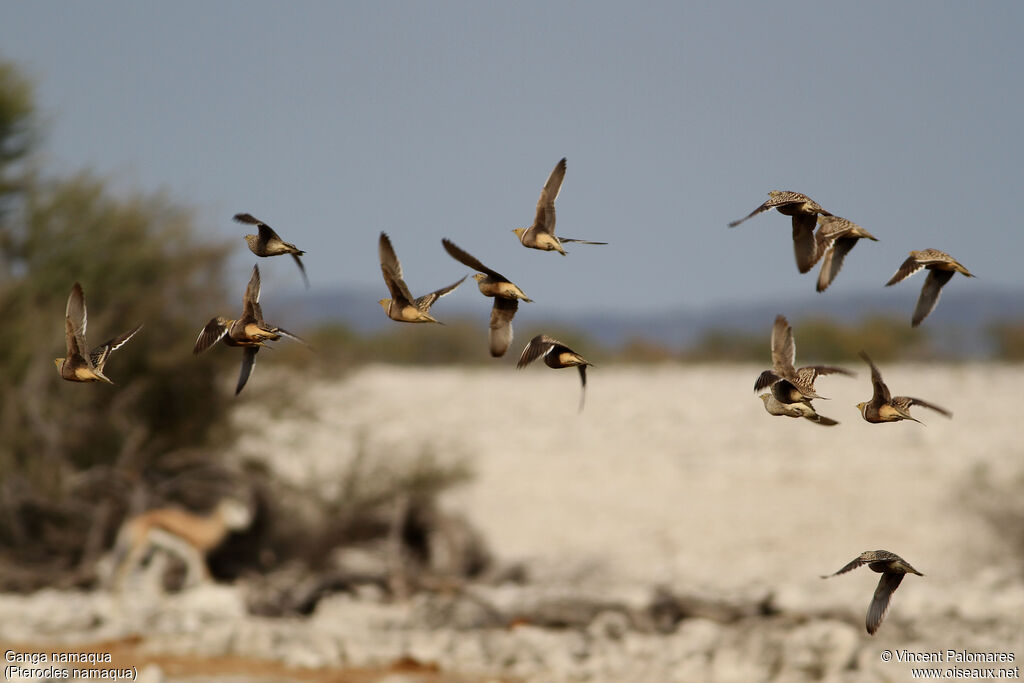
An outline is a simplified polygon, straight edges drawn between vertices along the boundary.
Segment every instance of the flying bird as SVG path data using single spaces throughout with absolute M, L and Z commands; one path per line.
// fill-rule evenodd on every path
M 243 348 L 243 358 L 235 395 L 239 394 L 246 384 L 255 364 L 256 355 L 260 347 L 265 346 L 265 342 L 277 340 L 284 336 L 308 346 L 306 341 L 282 328 L 272 325 L 264 320 L 261 307 L 259 303 L 261 284 L 258 266 L 254 266 L 252 274 L 244 295 L 242 316 L 233 320 L 218 316 L 211 319 L 200 333 L 194 346 L 193 353 L 198 354 L 222 340 L 227 346 Z
M 65 326 L 66 340 L 66 356 L 54 361 L 60 375 L 65 381 L 86 382 L 100 381 L 113 384 L 103 371 L 111 353 L 122 346 L 142 328 L 141 324 L 132 329 L 89 350 L 86 343 L 87 312 L 83 289 L 79 282 L 74 282 L 66 306 Z
M 932 311 L 938 303 L 942 287 L 951 279 L 955 272 L 959 272 L 968 277 L 975 277 L 962 265 L 946 253 L 935 249 L 927 249 L 919 251 L 911 251 L 909 256 L 885 285 L 890 286 L 903 280 L 925 267 L 929 272 L 924 283 L 912 317 L 912 326 L 917 327 Z
M 872 375 L 873 395 L 870 401 L 858 403 L 857 406 L 866 422 L 873 423 L 894 422 L 904 420 L 920 421 L 910 415 L 909 410 L 911 406 L 918 405 L 935 411 L 951 419 L 953 414 L 946 409 L 920 399 L 904 396 L 891 396 L 889 389 L 883 380 L 880 372 L 865 351 L 861 351 L 859 355 L 870 366 Z
M 555 369 L 570 367 L 578 367 L 581 383 L 581 396 L 578 410 L 582 411 L 584 405 L 586 384 L 586 368 L 593 365 L 579 354 L 557 340 L 541 333 L 533 338 L 524 349 L 517 364 L 517 369 L 521 369 L 538 358 L 543 357 L 545 364 L 549 367 Z
M 874 635 L 888 611 L 892 595 L 898 587 L 906 574 L 911 573 L 920 576 L 925 576 L 896 554 L 885 550 L 865 551 L 855 559 L 833 574 L 820 577 L 824 579 L 848 572 L 865 564 L 873 571 L 882 575 L 876 588 L 866 616 L 866 629 L 869 635 Z
M 845 258 L 860 239 L 879 240 L 858 225 L 844 218 L 828 215 L 824 215 L 818 218 L 819 227 L 815 237 L 817 259 L 823 257 L 817 285 L 817 292 L 823 292 L 831 284 L 842 267 Z
M 420 297 L 414 299 L 403 278 L 402 268 L 387 233 L 381 232 L 379 240 L 379 256 L 383 277 L 392 296 L 379 301 L 389 318 L 401 322 L 416 323 L 439 322 L 430 315 L 429 311 L 434 302 L 457 288 L 465 280 L 465 276 L 453 284 Z
M 808 196 L 798 192 L 773 190 L 769 192 L 769 199 L 744 217 L 728 224 L 730 228 L 737 226 L 749 218 L 775 208 L 781 213 L 792 217 L 792 236 L 794 243 L 794 252 L 799 272 L 805 273 L 812 269 L 819 257 L 814 235 L 818 215 L 831 216 L 829 212 Z
M 238 222 L 258 226 L 258 235 L 245 235 L 244 237 L 251 251 L 256 255 L 262 257 L 267 257 L 285 254 L 291 254 L 301 272 L 306 288 L 309 289 L 309 283 L 305 268 L 300 258 L 305 252 L 299 249 L 293 244 L 284 242 L 271 227 L 248 213 L 238 213 L 233 218 Z
M 786 416 L 796 418 L 804 418 L 810 421 L 823 426 L 833 426 L 839 423 L 835 420 L 818 414 L 807 399 L 794 403 L 782 403 L 770 393 L 766 392 L 759 395 L 767 412 L 775 416 Z
M 823 365 L 807 366 L 795 369 L 795 341 L 791 327 L 784 315 L 777 315 L 773 327 L 771 339 L 772 369 L 763 371 L 756 381 L 753 390 L 760 391 L 769 387 L 773 396 L 782 404 L 803 403 L 816 398 L 823 398 L 814 390 L 814 382 L 819 375 L 840 374 L 855 376 L 853 372 L 839 367 Z
M 504 276 L 489 268 L 446 238 L 441 241 L 446 250 L 454 259 L 479 272 L 473 275 L 483 296 L 494 298 L 489 327 L 489 342 L 490 352 L 493 357 L 502 357 L 511 344 L 513 333 L 511 322 L 518 308 L 518 300 L 532 302 L 519 287 Z
M 556 220 L 555 201 L 559 194 L 566 170 L 566 159 L 562 158 L 555 166 L 542 189 L 537 205 L 535 218 L 533 224 L 527 228 L 515 228 L 513 231 L 525 247 L 548 251 L 557 251 L 564 256 L 568 253 L 562 248 L 562 243 L 578 243 L 594 245 L 606 245 L 606 242 L 596 242 L 577 239 L 559 238 L 554 235 Z

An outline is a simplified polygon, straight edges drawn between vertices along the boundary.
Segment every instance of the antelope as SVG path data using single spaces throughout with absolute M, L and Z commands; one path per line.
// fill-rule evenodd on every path
M 137 568 L 152 549 L 162 550 L 183 560 L 186 568 L 184 587 L 211 580 L 206 561 L 207 554 L 221 544 L 230 532 L 247 528 L 253 519 L 248 505 L 236 499 L 226 498 L 221 500 L 212 512 L 204 516 L 174 507 L 152 509 L 131 518 L 122 525 L 114 550 L 114 586 L 120 588 L 125 578 Z

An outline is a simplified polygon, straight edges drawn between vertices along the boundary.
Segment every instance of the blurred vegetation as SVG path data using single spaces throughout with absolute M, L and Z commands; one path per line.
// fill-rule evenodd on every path
M 1024 361 L 1024 320 L 1010 323 L 1000 323 L 990 327 L 989 334 L 993 341 L 995 354 L 997 358 L 1014 362 Z
M 44 573 L 86 566 L 110 539 L 111 521 L 118 519 L 132 493 L 152 486 L 147 479 L 162 471 L 160 461 L 188 448 L 213 449 L 230 439 L 227 416 L 231 398 L 211 359 L 192 358 L 191 345 L 206 317 L 217 311 L 224 296 L 221 275 L 228 247 L 201 238 L 190 212 L 161 194 L 114 196 L 104 180 L 86 172 L 66 178 L 49 177 L 37 167 L 38 119 L 29 85 L 12 65 L 0 62 L 0 316 L 8 333 L 0 347 L 0 370 L 5 382 L 0 398 L 0 551 L 4 561 Z M 105 372 L 117 385 L 69 383 L 60 378 L 53 361 L 65 354 L 64 319 L 67 297 L 75 280 L 83 284 L 88 310 L 87 341 L 91 348 L 143 322 L 144 328 L 110 358 Z

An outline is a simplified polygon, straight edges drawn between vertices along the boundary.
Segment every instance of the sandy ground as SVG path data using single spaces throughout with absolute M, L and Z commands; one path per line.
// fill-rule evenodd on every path
M 265 433 L 282 455 L 274 464 L 285 477 L 332 486 L 352 456 L 360 433 L 377 457 L 409 458 L 428 446 L 443 458 L 466 458 L 478 475 L 471 485 L 450 495 L 449 503 L 469 516 L 504 559 L 526 559 L 555 579 L 584 570 L 594 580 L 703 586 L 725 591 L 797 584 L 810 592 L 845 591 L 843 584 L 873 583 L 872 576 L 850 577 L 824 588 L 817 575 L 833 571 L 863 550 L 885 548 L 901 554 L 929 576 L 929 585 L 959 584 L 985 569 L 998 553 L 998 540 L 964 504 L 961 496 L 977 466 L 1008 475 L 1024 467 L 1024 445 L 1017 427 L 1023 414 L 1018 401 L 1024 368 L 982 365 L 932 368 L 911 366 L 882 368 L 893 393 L 922 397 L 954 411 L 953 421 L 918 406 L 913 413 L 926 423 L 867 424 L 854 405 L 870 397 L 869 376 L 820 378 L 817 389 L 832 400 L 817 402 L 818 410 L 842 423 L 827 429 L 804 420 L 769 416 L 751 389 L 758 367 L 659 367 L 591 369 L 586 408 L 577 414 L 579 383 L 574 370 L 554 371 L 540 367 L 520 371 L 370 367 L 344 382 L 303 387 L 313 411 L 304 418 L 270 422 Z M 240 451 L 255 450 L 252 442 L 242 441 Z
M 285 479 L 335 492 L 361 441 L 378 464 L 396 464 L 429 450 L 445 461 L 467 460 L 476 474 L 470 483 L 445 495 L 445 506 L 466 514 L 503 562 L 524 562 L 534 585 L 640 602 L 659 584 L 678 592 L 734 600 L 771 595 L 783 614 L 853 614 L 857 619 L 819 617 L 732 627 L 691 619 L 670 636 L 543 633 L 532 627 L 489 635 L 405 628 L 410 611 L 329 599 L 306 624 L 247 626 L 245 633 L 281 642 L 299 632 L 307 648 L 348 653 L 334 660 L 358 666 L 409 655 L 451 671 L 475 671 L 536 681 L 911 680 L 909 665 L 879 663 L 882 648 L 915 652 L 958 649 L 1024 656 L 1024 575 L 1005 538 L 984 522 L 964 497 L 980 468 L 1005 481 L 1024 471 L 1024 441 L 1020 439 L 1022 366 L 894 366 L 881 369 L 893 393 L 921 397 L 954 411 L 952 420 L 918 407 L 913 413 L 928 424 L 867 425 L 854 405 L 870 396 L 869 374 L 860 366 L 856 380 L 835 375 L 818 379 L 818 410 L 842 423 L 827 429 L 804 420 L 769 416 L 751 389 L 760 367 L 606 367 L 591 369 L 585 410 L 578 414 L 579 384 L 576 371 L 532 367 L 517 372 L 506 366 L 484 369 L 367 367 L 340 381 L 303 381 L 299 404 L 272 412 L 254 402 L 241 405 L 237 417 L 263 427 L 237 444 L 239 457 L 273 453 L 268 462 Z M 896 551 L 927 576 L 906 578 L 880 631 L 871 639 L 860 624 L 878 578 L 866 569 L 824 581 L 820 579 L 869 548 Z M 262 642 L 234 629 L 226 642 L 237 643 Z M 0 602 L 0 610 L 28 610 L 24 602 Z M 359 653 L 365 650 L 385 648 L 387 659 Z M 267 382 L 284 379 L 265 371 L 255 379 Z M 215 599 L 196 597 L 210 612 Z

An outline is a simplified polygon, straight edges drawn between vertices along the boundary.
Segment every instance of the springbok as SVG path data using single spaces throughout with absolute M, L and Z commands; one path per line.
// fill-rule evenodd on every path
M 252 521 L 252 514 L 248 505 L 234 498 L 224 498 L 211 513 L 204 516 L 174 507 L 152 509 L 127 520 L 120 530 L 114 551 L 114 587 L 119 589 L 128 575 L 134 571 L 152 549 L 158 549 L 180 558 L 185 563 L 186 571 L 183 588 L 211 579 L 205 557 L 223 542 L 230 532 L 246 529 Z

